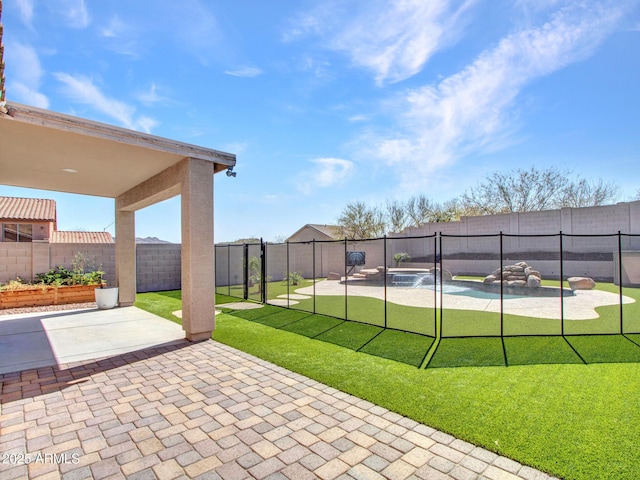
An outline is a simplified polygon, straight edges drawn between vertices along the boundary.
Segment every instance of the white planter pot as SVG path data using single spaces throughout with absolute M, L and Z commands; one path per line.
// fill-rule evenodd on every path
M 95 296 L 97 305 L 99 309 L 110 309 L 116 307 L 118 302 L 118 287 L 111 287 L 107 288 L 99 288 L 95 289 Z

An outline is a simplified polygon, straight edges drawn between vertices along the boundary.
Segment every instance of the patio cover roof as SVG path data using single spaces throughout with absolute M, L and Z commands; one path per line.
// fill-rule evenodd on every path
M 87 120 L 11 102 L 7 104 L 8 114 L 0 114 L 0 184 L 23 187 L 115 198 L 188 157 L 213 162 L 216 173 L 236 164 L 235 155 Z
M 4 106 L 0 101 L 0 184 L 114 198 L 115 202 L 116 258 L 116 284 L 119 288 L 118 299 L 121 306 L 133 305 L 136 296 L 135 211 L 176 195 L 181 195 L 182 279 L 183 328 L 187 339 L 195 341 L 210 338 L 215 322 L 213 232 L 213 174 L 236 165 L 235 155 L 103 124 L 11 102 Z

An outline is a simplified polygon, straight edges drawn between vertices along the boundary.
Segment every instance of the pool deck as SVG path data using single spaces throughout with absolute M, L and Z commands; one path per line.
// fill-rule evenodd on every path
M 564 296 L 564 319 L 569 320 L 584 320 L 600 318 L 595 307 L 609 305 L 618 305 L 619 299 L 618 294 L 596 290 L 576 290 L 573 296 Z M 560 297 L 524 297 L 506 298 L 504 302 L 504 313 L 529 317 L 556 319 L 561 319 Z M 404 287 L 387 287 L 386 292 L 387 301 L 401 305 L 428 308 L 440 308 L 440 294 L 435 296 L 432 289 Z M 500 313 L 500 299 L 481 298 L 458 294 L 449 294 L 443 293 L 441 302 L 446 309 L 473 310 Z M 376 298 L 383 300 L 385 296 L 384 287 L 352 284 L 347 284 L 347 291 L 349 296 L 362 296 Z M 315 294 L 321 296 L 343 296 L 345 292 L 345 285 L 337 281 L 328 280 L 315 283 Z M 314 295 L 314 285 L 294 290 L 296 294 Z M 634 303 L 634 299 L 625 296 L 622 303 Z

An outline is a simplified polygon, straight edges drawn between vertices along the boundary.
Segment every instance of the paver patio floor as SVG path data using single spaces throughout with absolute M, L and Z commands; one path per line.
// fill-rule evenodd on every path
M 417 479 L 545 479 L 549 476 L 342 392 L 211 340 L 199 343 L 180 342 L 90 361 L 38 368 L 0 375 L 0 479 L 152 479 L 199 478 L 222 479 L 263 478 L 296 480 L 310 478 L 333 479 Z

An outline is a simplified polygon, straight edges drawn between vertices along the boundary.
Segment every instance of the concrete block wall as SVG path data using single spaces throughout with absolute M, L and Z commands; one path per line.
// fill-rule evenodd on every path
M 0 282 L 6 282 L 19 276 L 28 281 L 33 280 L 38 273 L 45 273 L 50 269 L 60 265 L 72 270 L 73 257 L 79 252 L 87 256 L 92 264 L 97 268 L 101 267 L 105 272 L 105 280 L 112 285 L 115 281 L 115 249 L 113 244 L 51 244 L 47 242 L 34 241 L 30 243 L 0 243 Z
M 6 282 L 11 279 L 15 279 L 18 276 L 27 280 L 31 279 L 32 271 L 32 243 L 14 243 L 4 242 L 0 244 L 0 282 Z
M 105 274 L 104 278 L 110 286 L 115 284 L 115 244 L 54 244 L 38 241 L 30 243 L 0 243 L 0 284 L 19 276 L 28 281 L 33 280 L 37 273 L 42 273 L 59 265 L 71 269 L 74 256 L 79 252 L 87 256 L 96 267 L 101 267 Z M 136 246 L 137 263 L 136 275 L 138 292 L 169 290 L 181 288 L 181 245 L 171 244 L 140 244 Z
M 85 269 L 101 268 L 105 273 L 104 278 L 109 286 L 115 284 L 115 244 L 93 244 L 71 243 L 54 243 L 49 245 L 49 268 L 53 268 L 60 265 L 68 269 L 72 269 L 72 265 L 74 258 L 78 253 L 82 253 L 88 260 Z M 47 269 L 39 271 L 46 271 Z M 33 272 L 34 274 L 40 272 Z
M 145 292 L 171 290 L 181 289 L 181 244 L 138 244 L 136 247 L 136 284 L 138 292 Z

